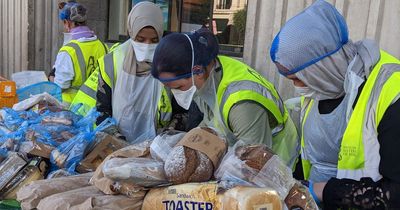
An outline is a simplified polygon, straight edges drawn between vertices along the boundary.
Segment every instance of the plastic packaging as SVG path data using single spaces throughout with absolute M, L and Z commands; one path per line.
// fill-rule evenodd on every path
M 21 111 L 28 110 L 32 108 L 36 105 L 41 105 L 37 107 L 36 107 L 34 111 L 38 113 L 42 113 L 44 109 L 45 110 L 46 110 L 50 109 L 51 111 L 64 109 L 64 108 L 60 102 L 55 98 L 49 94 L 47 93 L 43 93 L 41 94 L 35 95 L 25 100 L 18 103 L 13 106 L 13 109 L 17 111 Z
M 164 164 L 159 161 L 147 158 L 113 158 L 113 159 L 106 161 L 103 167 L 103 172 L 106 177 L 115 180 L 120 181 L 120 180 L 137 185 L 145 187 L 151 187 L 163 185 L 168 183 L 164 171 Z
M 184 132 L 176 131 L 172 130 L 168 130 L 168 131 L 162 133 L 155 137 L 151 145 L 150 146 L 150 151 L 152 158 L 165 162 L 165 161 L 175 145 L 181 140 L 186 133 Z
M 68 126 L 70 126 L 77 123 L 81 118 L 81 117 L 77 115 L 72 112 L 68 111 L 63 111 L 59 112 L 53 112 L 49 113 L 42 118 L 42 124 L 60 124 Z
M 228 152 L 221 163 L 220 166 L 214 174 L 217 179 L 222 181 L 221 185 L 224 187 L 229 187 L 241 185 L 248 186 L 268 187 L 276 190 L 282 199 L 284 199 L 295 182 L 295 180 L 292 176 L 292 172 L 277 155 L 271 156 L 260 170 L 251 167 L 254 163 L 251 164 L 247 161 L 240 160 L 237 154 L 237 149 L 246 145 L 242 141 L 238 141 Z M 260 153 L 260 159 L 265 157 L 265 153 Z
M 108 127 L 116 124 L 115 120 L 111 118 L 108 118 L 100 124 L 94 131 L 90 132 L 82 132 L 65 142 L 60 145 L 51 153 L 50 158 L 51 163 L 55 164 L 61 168 L 67 168 L 68 172 L 73 173 L 76 167 L 83 158 L 85 154 L 87 147 L 94 141 L 96 137 L 96 133 L 103 130 Z
M 16 82 L 18 90 L 20 88 L 21 88 L 34 84 L 42 82 L 47 81 L 47 79 L 46 75 L 44 71 L 31 70 L 29 71 L 25 71 L 13 73 L 11 76 L 12 80 Z

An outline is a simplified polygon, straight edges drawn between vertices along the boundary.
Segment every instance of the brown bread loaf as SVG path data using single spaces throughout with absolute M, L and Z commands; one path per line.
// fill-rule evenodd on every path
M 217 142 L 221 145 L 225 145 L 224 140 L 218 137 L 215 131 L 209 128 L 196 128 L 185 135 L 182 139 L 172 150 L 165 162 L 164 168 L 167 179 L 174 184 L 179 184 L 191 182 L 204 182 L 210 180 L 214 172 L 215 166 L 215 162 L 219 162 L 219 160 L 213 162 L 213 160 L 207 155 L 207 151 L 201 152 L 200 150 L 204 151 L 204 148 L 210 150 L 217 148 L 214 152 L 219 157 L 213 159 L 221 159 L 227 147 L 216 147 L 212 146 Z
M 270 158 L 271 159 L 274 154 L 274 152 L 264 145 L 250 145 L 246 146 L 241 146 L 237 148 L 235 152 L 237 157 L 241 160 L 245 162 L 248 166 L 259 171 L 260 171 L 267 162 Z

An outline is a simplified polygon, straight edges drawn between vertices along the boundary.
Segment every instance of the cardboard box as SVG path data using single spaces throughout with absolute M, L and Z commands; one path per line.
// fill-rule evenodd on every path
M 11 107 L 18 102 L 18 98 L 16 92 L 16 85 L 14 81 L 0 81 L 0 108 L 7 107 Z
M 97 168 L 103 161 L 108 155 L 120 149 L 129 145 L 128 143 L 124 141 L 107 134 L 93 149 L 79 164 L 77 168 L 78 173 L 83 173 L 92 172 L 96 170 Z

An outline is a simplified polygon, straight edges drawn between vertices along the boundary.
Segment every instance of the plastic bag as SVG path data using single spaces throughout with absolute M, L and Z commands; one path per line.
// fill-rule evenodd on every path
M 100 113 L 96 111 L 96 108 L 92 108 L 86 116 L 82 118 L 77 122 L 76 121 L 75 127 L 80 129 L 81 131 L 86 132 L 92 132 L 97 119 L 100 115 Z M 105 129 L 107 128 L 102 128 Z M 102 122 L 101 124 L 103 124 Z M 108 125 L 107 127 L 109 127 Z
M 243 141 L 239 141 L 230 149 L 222 161 L 219 167 L 215 173 L 215 177 L 220 180 L 223 187 L 239 185 L 264 187 L 268 187 L 276 190 L 282 199 L 283 200 L 287 195 L 289 191 L 296 181 L 292 176 L 292 172 L 277 155 L 269 154 L 265 154 L 269 151 L 259 151 L 259 158 L 253 154 L 253 159 L 257 162 L 252 162 L 248 160 L 241 160 L 238 156 L 238 149 L 245 147 L 250 147 L 255 145 L 245 145 Z M 269 156 L 267 162 L 262 166 L 257 166 L 257 164 L 263 163 L 261 159 L 268 156 Z
M 97 132 L 101 131 L 110 126 L 116 124 L 115 120 L 111 118 L 108 118 L 100 124 L 94 131 L 90 132 L 82 132 L 74 137 L 58 146 L 55 150 L 52 151 L 50 158 L 51 163 L 55 164 L 59 167 L 68 169 L 66 170 L 71 173 L 74 172 L 76 167 L 83 158 L 87 148 L 95 139 Z
M 51 112 L 42 117 L 42 124 L 60 124 L 69 126 L 77 123 L 81 118 L 80 116 L 73 113 L 74 112 L 66 111 L 63 111 L 59 112 Z
M 24 71 L 13 73 L 11 76 L 12 80 L 16 82 L 17 86 L 18 89 L 27 86 L 38 83 L 43 82 L 48 80 L 44 71 L 31 70 L 29 71 Z
M 150 147 L 150 151 L 152 158 L 165 162 L 165 161 L 175 145 L 181 140 L 186 133 L 184 132 L 176 131 L 172 130 L 168 130 L 168 131 L 162 133 L 155 137 Z
M 0 165 L 1 163 L 1 162 L 5 160 L 6 159 L 8 155 L 8 151 L 4 148 L 0 148 Z
M 147 158 L 113 158 L 113 159 L 106 161 L 102 169 L 105 177 L 109 178 L 113 180 L 122 181 L 133 184 L 145 187 L 151 187 L 163 185 L 168 183 L 164 171 L 164 164 L 159 161 Z
M 21 118 L 18 112 L 14 111 L 13 109 L 7 108 L 3 108 L 2 115 L 4 125 L 10 130 L 12 131 L 16 131 L 22 124 L 24 121 L 25 120 Z
M 34 111 L 38 113 L 42 113 L 45 110 L 49 110 L 53 111 L 58 110 L 63 110 L 64 108 L 60 102 L 55 98 L 49 94 L 47 93 L 43 93 L 41 94 L 35 95 L 25 100 L 18 103 L 13 106 L 13 109 L 17 111 L 21 111 L 30 110 L 28 109 L 34 108 L 35 109 L 31 111 Z M 40 105 L 36 108 L 35 105 Z
M 33 140 L 56 147 L 60 145 L 62 143 L 70 139 L 79 133 L 79 130 L 74 127 L 60 124 L 56 125 L 48 125 L 36 124 L 28 127 L 25 137 L 26 140 L 31 141 Z

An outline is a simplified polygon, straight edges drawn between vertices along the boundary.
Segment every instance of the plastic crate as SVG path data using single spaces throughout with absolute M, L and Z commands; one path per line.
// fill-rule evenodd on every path
M 13 81 L 0 81 L 0 108 L 6 107 L 10 107 L 11 108 L 14 104 L 18 102 L 18 98 L 16 92 L 16 83 Z

